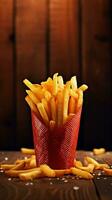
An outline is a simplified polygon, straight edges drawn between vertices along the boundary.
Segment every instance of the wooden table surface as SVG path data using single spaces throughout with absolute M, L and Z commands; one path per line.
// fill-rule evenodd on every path
M 0 175 L 0 200 L 25 200 L 29 199 L 34 200 L 38 199 L 39 200 L 93 200 L 112 200 L 112 177 L 110 176 L 105 175 L 104 173 L 97 170 L 94 175 L 94 179 L 93 180 L 89 180 L 79 179 L 74 176 L 70 175 L 65 176 L 60 178 L 46 178 L 36 179 L 32 181 L 28 181 L 28 182 L 21 181 L 17 178 L 13 178 L 7 177 L 1 170 Z M 0 163 L 10 163 L 14 162 L 17 158 L 23 158 L 26 156 L 18 152 L 0 152 Z M 95 157 L 98 161 L 108 163 L 110 166 L 112 163 L 112 155 L 111 151 L 106 153 Z M 78 159 L 82 160 L 84 156 L 88 155 L 93 157 L 92 152 L 78 151 L 77 154 L 77 159 Z

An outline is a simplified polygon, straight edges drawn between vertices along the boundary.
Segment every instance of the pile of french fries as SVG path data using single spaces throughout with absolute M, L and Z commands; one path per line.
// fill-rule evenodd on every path
M 33 84 L 28 80 L 27 79 L 23 80 L 23 82 L 28 88 L 28 90 L 26 90 L 27 95 L 25 98 L 26 101 L 30 107 L 32 111 L 36 114 L 38 118 L 44 122 L 47 126 L 54 127 L 55 125 L 59 126 L 64 123 L 65 123 L 68 118 L 71 114 L 76 114 L 82 106 L 83 102 L 83 93 L 88 87 L 88 86 L 84 84 L 79 87 L 77 87 L 77 81 L 76 76 L 74 76 L 68 81 L 64 84 L 63 78 L 62 76 L 58 76 L 58 73 L 57 73 L 53 75 L 53 78 L 50 77 L 45 81 L 40 84 Z
M 47 164 L 43 164 L 38 167 L 36 165 L 36 160 L 35 153 L 34 149 L 21 148 L 21 152 L 26 155 L 27 153 L 29 157 L 24 159 L 18 159 L 12 164 L 0 164 L 0 169 L 4 170 L 4 172 L 7 176 L 12 177 L 19 177 L 21 181 L 22 180 L 25 181 L 32 180 L 37 178 L 46 177 L 60 177 L 64 175 L 69 174 L 74 175 L 80 178 L 87 179 L 92 179 L 94 170 L 102 170 L 108 175 L 112 175 L 112 169 L 110 169 L 109 165 L 104 163 L 102 164 L 98 162 L 94 159 L 92 157 L 86 156 L 84 159 L 83 164 L 81 161 L 75 160 L 74 161 L 74 165 L 72 168 L 68 169 L 63 169 L 59 170 L 51 169 Z

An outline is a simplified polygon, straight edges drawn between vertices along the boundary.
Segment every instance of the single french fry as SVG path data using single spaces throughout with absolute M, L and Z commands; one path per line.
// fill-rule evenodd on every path
M 44 95 L 45 99 L 48 101 L 50 101 L 51 97 L 51 93 L 49 91 L 45 90 Z
M 24 79 L 23 82 L 31 91 L 33 91 L 38 88 L 27 79 Z
M 36 168 L 37 166 L 36 162 L 36 158 L 34 158 L 30 160 L 29 167 L 32 168 Z
M 71 168 L 71 173 L 85 179 L 92 179 L 93 177 L 93 175 L 86 171 L 79 169 L 75 167 Z
M 35 105 L 40 102 L 39 101 L 39 100 L 35 94 L 30 90 L 26 90 L 26 92 L 29 96 L 32 101 Z
M 19 176 L 20 180 L 25 181 L 32 180 L 36 178 L 42 177 L 42 173 L 40 169 L 38 168 L 37 170 L 28 172 L 20 173 Z
M 71 173 L 71 169 L 63 169 L 59 170 L 54 170 L 55 172 L 55 176 L 58 177 L 62 176 L 66 174 L 70 174 Z
M 88 89 L 88 86 L 85 84 L 81 85 L 78 89 L 78 90 L 82 90 L 83 92 Z
M 49 123 L 49 119 L 46 111 L 42 103 L 38 103 L 37 105 L 38 111 L 39 111 L 42 118 L 45 124 L 48 125 Z
M 58 78 L 57 80 L 58 73 L 55 73 L 53 76 L 53 95 L 56 96 L 58 91 Z
M 83 165 L 81 161 L 77 160 L 74 161 L 74 166 L 77 168 L 84 166 Z
M 87 162 L 88 164 L 92 164 L 96 167 L 99 166 L 99 163 L 94 159 L 88 156 L 87 155 L 84 159 L 84 162 Z
M 93 173 L 94 168 L 95 168 L 94 164 L 88 164 L 88 166 L 76 167 L 82 170 L 86 171 L 90 173 Z
M 100 149 L 94 148 L 93 151 L 94 155 L 98 155 L 103 154 L 106 152 L 105 148 L 98 148 Z
M 29 106 L 32 112 L 33 111 L 38 117 L 39 119 L 40 117 L 40 115 L 35 104 L 32 102 L 31 98 L 27 95 L 25 98 L 25 99 Z
M 59 91 L 57 97 L 57 124 L 58 126 L 62 124 L 63 122 L 63 92 L 61 91 Z
M 76 76 L 73 76 L 70 81 L 71 81 L 71 85 L 73 90 L 76 89 L 77 89 L 77 80 Z
M 42 101 L 41 101 L 46 111 L 49 118 L 50 119 L 51 118 L 50 113 L 51 113 L 50 109 L 50 105 L 49 107 L 47 100 L 44 98 L 43 97 Z
M 103 170 L 105 168 L 109 169 L 109 165 L 105 163 L 99 163 L 99 165 L 95 167 L 95 169 L 99 169 Z
M 28 154 L 31 155 L 35 154 L 35 150 L 34 149 L 26 148 L 21 148 L 21 152 L 24 154 Z
M 68 110 L 69 96 L 69 90 L 67 86 L 65 89 L 64 87 L 64 94 L 63 107 L 63 122 L 65 122 L 68 116 Z
M 53 89 L 53 82 L 52 78 L 49 77 L 47 80 L 48 81 L 42 82 L 41 83 L 42 87 L 46 89 L 51 93 L 52 93 Z
M 70 114 L 71 113 L 75 113 L 76 102 L 74 97 L 71 96 L 69 100 L 68 113 Z
M 11 177 L 18 177 L 20 175 L 18 174 L 25 173 L 35 171 L 36 171 L 40 168 L 32 168 L 34 169 L 30 169 L 16 170 L 11 170 L 13 169 L 5 171 L 5 174 Z
M 17 164 L 12 168 L 10 169 L 13 170 L 19 170 L 24 169 L 25 165 L 25 161 L 21 161 L 23 162 Z
M 78 95 L 78 99 L 76 105 L 76 114 L 82 106 L 83 102 L 83 91 L 81 90 L 79 90 L 77 91 Z
M 1 164 L 0 167 L 0 169 L 7 170 L 9 170 L 17 165 L 14 164 Z
M 62 90 L 64 88 L 64 84 L 63 77 L 62 76 L 58 76 L 57 79 L 59 89 Z
M 69 92 L 71 97 L 74 97 L 76 101 L 78 99 L 78 95 L 76 91 L 77 90 L 74 90 L 70 89 Z
M 42 164 L 44 165 L 40 165 L 40 168 L 44 175 L 44 176 L 51 177 L 55 177 L 55 171 L 48 166 L 47 164 Z
M 24 161 L 26 163 L 30 162 L 31 158 L 32 157 L 25 159 L 17 159 L 15 162 L 16 165 L 23 162 Z
M 109 169 L 104 167 L 103 170 L 107 175 L 112 176 L 112 169 Z
M 56 106 L 55 97 L 52 97 L 50 101 L 51 113 L 51 119 L 56 122 Z

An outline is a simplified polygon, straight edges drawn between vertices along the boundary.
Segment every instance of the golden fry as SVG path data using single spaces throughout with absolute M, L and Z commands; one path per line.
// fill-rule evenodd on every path
M 104 167 L 103 170 L 107 175 L 112 176 L 112 169 L 109 169 Z
M 63 93 L 60 91 L 59 90 L 57 97 L 57 124 L 58 126 L 62 124 L 63 122 Z
M 18 174 L 25 173 L 35 171 L 36 171 L 40 168 L 32 168 L 34 169 L 30 169 L 16 170 L 11 170 L 13 169 L 5 171 L 5 174 L 11 177 L 18 177 L 20 175 Z
M 69 96 L 69 90 L 67 86 L 64 90 L 64 94 L 63 107 L 63 122 L 65 122 L 68 116 L 68 110 Z
M 55 172 L 55 176 L 58 177 L 62 176 L 66 174 L 70 174 L 71 173 L 71 169 L 64 169 L 60 170 L 54 170 Z
M 33 171 L 21 173 L 19 175 L 20 180 L 25 181 L 32 180 L 36 178 L 42 177 L 42 173 L 40 169 L 41 168 L 38 168 L 34 171 Z
M 78 98 L 76 106 L 76 114 L 82 106 L 83 102 L 83 94 L 82 90 L 78 90 L 77 92 L 78 94 Z
M 26 148 L 21 148 L 21 152 L 24 154 L 28 154 L 31 155 L 35 154 L 35 150 L 34 149 Z
M 94 155 L 97 155 L 104 154 L 106 150 L 104 149 L 106 148 L 102 148 L 96 149 L 98 148 L 94 148 L 93 151 Z
M 51 119 L 56 122 L 57 121 L 56 118 L 56 104 L 55 97 L 52 97 L 50 101 L 51 111 Z
M 26 92 L 29 96 L 32 101 L 35 105 L 40 102 L 39 101 L 39 100 L 35 94 L 30 90 L 26 90 Z
M 58 78 L 57 80 L 58 73 L 57 73 L 53 75 L 53 95 L 56 96 L 58 91 Z
M 74 167 L 72 168 L 71 169 L 72 174 L 73 174 L 85 179 L 92 179 L 93 178 L 93 174 L 92 176 L 89 172 L 85 171 L 82 170 Z
M 70 81 L 71 81 L 71 85 L 73 90 L 76 89 L 77 89 L 77 80 L 76 76 L 73 76 Z
M 0 167 L 0 169 L 7 170 L 9 170 L 17 165 L 14 164 L 1 164 Z
M 83 166 L 82 162 L 77 160 L 75 160 L 74 163 L 75 167 L 78 168 Z
M 78 89 L 78 90 L 82 90 L 83 92 L 88 89 L 88 86 L 85 84 L 81 85 Z
M 46 111 L 42 103 L 38 103 L 37 105 L 38 111 L 39 111 L 42 118 L 45 124 L 48 125 L 49 123 L 49 119 Z
M 74 114 L 75 112 L 76 103 L 75 98 L 71 96 L 69 100 L 69 104 L 68 109 L 69 115 L 70 113 Z
M 47 164 L 42 164 L 44 165 L 40 165 L 40 168 L 43 173 L 44 176 L 51 177 L 55 177 L 55 171 L 48 166 Z

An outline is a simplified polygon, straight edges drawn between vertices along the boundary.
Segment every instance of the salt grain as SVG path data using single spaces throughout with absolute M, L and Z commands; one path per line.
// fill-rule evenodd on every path
M 50 182 L 50 186 L 51 185 L 54 183 Z
M 101 176 L 101 172 L 100 173 L 99 171 L 98 176 Z
M 97 177 L 98 181 L 100 178 L 101 177 Z
M 7 161 L 8 159 L 8 157 L 6 157 L 3 159 Z
M 64 180 L 65 183 L 69 181 L 68 180 Z
M 104 177 L 104 180 L 108 179 L 106 178 L 108 177 Z
M 30 185 L 33 185 L 33 182 L 30 182 Z
M 13 179 L 9 178 L 8 177 L 8 181 L 11 181 Z
M 1 173 L 3 173 L 5 171 L 1 169 L 0 172 Z
M 59 176 L 58 178 L 57 176 L 57 180 L 60 180 Z
M 63 180 L 65 180 L 64 176 L 62 179 Z
M 79 190 L 79 187 L 78 186 L 74 186 L 73 189 L 75 190 Z
M 25 185 L 27 186 L 31 184 L 29 183 L 28 181 Z

